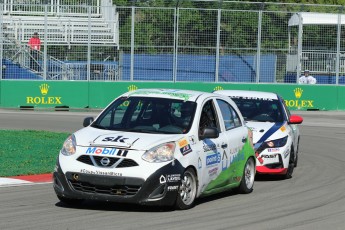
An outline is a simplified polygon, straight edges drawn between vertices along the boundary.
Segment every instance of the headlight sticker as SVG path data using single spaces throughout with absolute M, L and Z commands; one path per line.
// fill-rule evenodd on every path
M 184 138 L 179 141 L 178 142 L 178 146 L 179 144 L 180 151 L 182 155 L 186 155 L 191 152 L 192 152 L 192 151 L 191 147 L 186 138 Z

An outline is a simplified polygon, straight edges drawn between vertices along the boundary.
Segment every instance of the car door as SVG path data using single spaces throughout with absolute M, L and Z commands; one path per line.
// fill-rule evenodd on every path
M 211 194 L 213 189 L 220 187 L 224 185 L 218 180 L 218 177 L 222 171 L 223 163 L 226 165 L 226 153 L 224 156 L 224 152 L 227 147 L 226 137 L 222 131 L 222 124 L 219 119 L 220 117 L 215 105 L 215 101 L 212 99 L 208 99 L 203 103 L 201 112 L 199 120 L 199 138 L 205 127 L 211 127 L 216 128 L 219 132 L 219 138 L 206 138 L 200 141 L 201 146 L 202 144 L 201 150 L 199 153 L 199 158 L 202 163 L 202 169 L 200 172 L 202 175 L 200 183 L 202 194 Z
M 223 170 L 227 170 L 229 177 L 229 184 L 239 182 L 243 174 L 243 168 L 245 161 L 245 156 L 243 150 L 243 145 L 247 142 L 248 136 L 248 128 L 243 124 L 243 120 L 241 120 L 240 113 L 233 107 L 236 105 L 232 105 L 226 101 L 221 99 L 217 99 L 217 104 L 219 108 L 222 118 L 225 131 L 223 132 L 225 137 L 224 140 L 227 144 L 227 147 L 224 152 L 226 154 L 227 162 Z

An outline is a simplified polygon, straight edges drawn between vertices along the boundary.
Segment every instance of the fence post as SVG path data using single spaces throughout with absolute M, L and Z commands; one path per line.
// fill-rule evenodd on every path
M 134 30 L 135 24 L 135 8 L 134 4 L 135 4 L 134 2 L 131 8 L 132 8 L 131 21 L 131 55 L 130 53 L 131 57 L 130 63 L 131 61 L 130 68 L 130 81 L 133 81 L 134 77 L 134 49 L 135 41 L 134 43 L 135 35 L 135 28 Z
M 261 39 L 262 21 L 262 10 L 260 10 L 258 16 L 258 23 L 257 46 L 257 51 L 256 66 L 256 70 L 255 68 L 256 74 L 256 83 L 258 83 L 260 79 L 260 74 L 261 50 Z
M 219 80 L 219 65 L 220 43 L 220 32 L 221 16 L 221 10 L 222 9 L 218 8 L 217 23 L 217 33 L 216 56 L 215 77 L 215 82 L 218 82 Z
M 90 81 L 90 73 L 91 57 L 91 6 L 88 6 L 88 42 L 87 46 L 88 44 L 87 53 L 87 80 Z
M 43 62 L 43 76 L 44 80 L 47 80 L 47 37 L 48 39 L 47 32 L 48 34 L 47 25 L 47 19 L 48 21 L 47 14 L 48 6 L 49 5 L 45 4 L 45 12 L 44 21 L 45 19 L 44 26 L 44 45 Z
M 340 11 L 338 15 L 337 33 L 337 45 L 336 62 L 336 85 L 338 85 L 339 81 L 340 59 L 340 47 L 341 31 L 341 13 L 342 9 L 340 9 Z

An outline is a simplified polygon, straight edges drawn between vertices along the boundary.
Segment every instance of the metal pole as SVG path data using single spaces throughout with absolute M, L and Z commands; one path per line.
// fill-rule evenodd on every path
M 48 39 L 47 32 L 48 34 L 47 25 L 47 14 L 48 6 L 46 3 L 45 8 L 45 14 L 44 21 L 45 19 L 44 26 L 44 45 L 43 62 L 43 77 L 46 81 L 47 79 L 47 37 Z
M 133 81 L 134 77 L 134 50 L 135 40 L 134 42 L 135 36 L 135 29 L 134 31 L 135 25 L 135 7 L 136 6 L 132 5 L 132 9 L 131 28 L 131 57 L 130 74 L 130 81 Z
M 338 86 L 339 80 L 339 73 L 340 57 L 340 47 L 341 31 L 341 15 L 339 12 L 338 16 L 338 20 L 337 35 L 337 45 L 336 62 L 336 83 Z
M 261 65 L 260 67 L 261 59 L 261 39 L 262 21 L 262 15 L 263 11 L 261 10 L 259 11 L 258 20 L 258 36 L 257 49 L 256 66 L 255 70 L 256 72 L 256 83 L 258 83 L 260 79 L 260 71 Z
M 300 14 L 298 14 L 299 20 L 298 38 L 298 43 L 297 58 L 297 62 L 296 79 L 296 83 L 298 83 L 298 80 L 301 73 L 301 68 L 302 50 L 302 38 L 303 30 L 302 19 Z
M 219 82 L 219 67 L 220 45 L 220 32 L 221 16 L 221 9 L 218 8 L 217 23 L 217 33 L 216 56 L 215 77 L 215 82 Z
M 91 69 L 90 71 L 91 59 L 91 6 L 88 6 L 88 41 L 87 58 L 87 80 L 90 81 L 90 73 Z
M 175 11 L 174 18 L 174 42 L 173 59 L 173 81 L 175 84 L 177 77 L 177 66 L 178 42 L 178 33 L 179 15 L 179 11 L 178 4 L 174 10 Z

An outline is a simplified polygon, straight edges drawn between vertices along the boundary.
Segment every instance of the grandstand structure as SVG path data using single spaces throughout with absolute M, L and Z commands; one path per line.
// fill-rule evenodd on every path
M 4 0 L 1 11 L 1 21 L 2 26 L 1 31 L 3 44 L 2 63 L 4 69 L 2 79 L 18 79 L 22 75 L 34 79 L 48 79 L 55 80 L 66 79 L 81 80 L 90 78 L 88 72 L 93 71 L 90 53 L 93 47 L 105 46 L 119 48 L 119 21 L 116 9 L 111 0 L 79 0 L 73 1 L 75 5 L 67 4 L 72 1 L 62 0 L 31 0 L 26 1 L 22 0 Z M 48 50 L 56 46 L 73 47 L 80 47 L 76 49 L 88 50 L 84 55 L 85 57 L 82 63 L 74 63 L 68 62 L 63 58 L 48 54 Z M 42 48 L 34 61 L 41 67 L 37 70 L 31 69 L 29 64 L 32 59 L 29 48 L 27 44 L 35 31 L 39 33 L 42 44 Z M 116 62 L 108 57 L 106 62 L 103 60 L 94 60 L 97 65 L 101 67 L 96 70 L 100 78 L 111 78 L 117 70 L 117 66 Z

